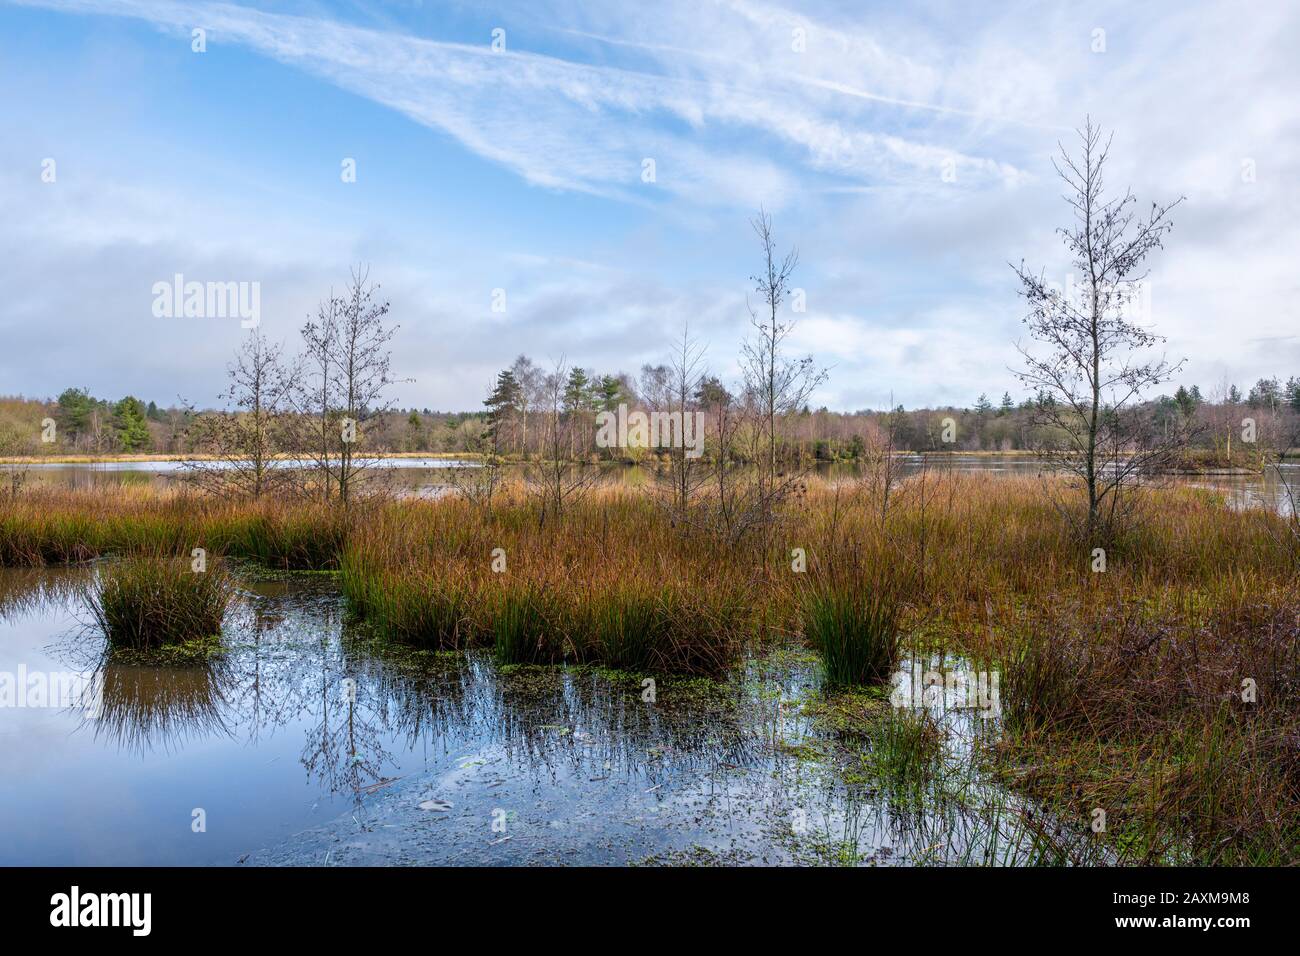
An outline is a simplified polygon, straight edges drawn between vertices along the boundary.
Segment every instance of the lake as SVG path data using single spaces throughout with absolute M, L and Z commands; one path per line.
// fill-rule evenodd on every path
M 28 471 L 29 481 L 76 487 L 146 483 L 161 483 L 178 480 L 184 475 L 184 462 L 139 460 L 88 464 L 33 464 Z M 1233 507 L 1267 506 L 1285 514 L 1292 510 L 1285 484 L 1300 490 L 1300 462 L 1288 461 L 1257 475 L 1182 475 L 1161 477 L 1161 481 L 1219 489 Z M 1021 455 L 954 454 L 928 456 L 912 455 L 900 456 L 902 474 L 915 474 L 926 468 L 1003 475 L 1035 476 L 1044 473 L 1044 466 L 1033 457 Z M 401 493 L 433 497 L 447 490 L 448 473 L 455 468 L 476 467 L 474 462 L 433 457 L 388 459 L 378 463 L 392 478 L 395 486 Z M 637 485 L 653 480 L 653 466 L 597 465 L 602 480 Z M 862 466 L 852 463 L 818 463 L 812 467 L 816 473 L 828 476 L 853 476 L 861 473 Z

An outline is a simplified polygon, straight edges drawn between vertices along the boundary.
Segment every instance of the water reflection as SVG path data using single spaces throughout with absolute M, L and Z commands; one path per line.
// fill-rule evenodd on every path
M 94 719 L 72 709 L 0 713 L 0 734 L 13 741 L 17 772 L 0 787 L 0 816 L 28 824 L 19 845 L 0 851 L 0 862 L 221 863 L 490 863 L 675 861 L 702 852 L 726 862 L 898 862 L 1025 861 L 1023 850 L 1004 850 L 1007 840 L 1029 847 L 1014 807 L 986 785 L 970 783 L 971 748 L 961 724 L 946 746 L 947 782 L 919 802 L 873 783 L 848 783 L 836 770 L 835 752 L 804 707 L 819 680 L 809 661 L 752 661 L 727 684 L 661 679 L 654 703 L 643 700 L 641 683 L 586 669 L 497 668 L 483 655 L 417 653 L 383 646 L 347 617 L 331 576 L 309 575 L 247 581 L 224 626 L 224 653 L 208 661 L 161 664 L 107 654 L 100 639 L 76 624 L 76 608 L 92 570 L 33 573 L 0 571 L 0 667 L 94 668 L 101 679 L 101 710 Z M 64 803 L 72 791 L 106 795 L 78 812 L 89 815 L 87 826 L 68 833 Z M 214 823 L 199 841 L 188 827 L 195 806 Z M 995 732 L 983 723 L 968 728 L 971 735 Z
M 97 671 L 98 714 L 84 718 L 88 730 L 96 739 L 129 751 L 176 746 L 193 737 L 232 734 L 224 719 L 220 683 L 221 664 L 190 666 L 155 667 L 113 663 L 106 660 Z

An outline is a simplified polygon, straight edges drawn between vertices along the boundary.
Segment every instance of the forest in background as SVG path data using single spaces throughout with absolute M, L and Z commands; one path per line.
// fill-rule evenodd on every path
M 822 460 L 857 460 L 892 429 L 894 447 L 900 451 L 1029 451 L 1037 445 L 1037 400 L 1004 394 L 997 400 L 981 394 L 971 406 L 841 412 L 807 406 L 787 415 L 785 433 L 801 457 Z M 78 455 L 155 454 L 178 455 L 202 452 L 202 442 L 193 425 L 204 411 L 127 396 L 117 400 L 92 396 L 87 389 L 67 388 L 55 398 L 0 397 L 0 456 L 52 457 Z M 366 425 L 370 448 L 381 453 L 485 454 L 493 452 L 493 422 L 501 421 L 498 453 L 505 457 L 534 458 L 543 455 L 545 398 L 549 373 L 524 355 L 501 373 L 482 410 L 447 412 L 429 408 L 399 407 L 378 414 Z M 1232 384 L 1217 386 L 1206 395 L 1195 385 L 1145 403 L 1144 411 L 1155 433 L 1188 421 L 1194 425 L 1192 447 L 1239 461 L 1241 420 L 1250 416 L 1257 422 L 1259 447 L 1284 451 L 1300 427 L 1300 377 L 1261 379 L 1245 393 Z M 595 447 L 595 415 L 624 405 L 646 411 L 668 406 L 669 366 L 646 366 L 635 376 L 622 372 L 606 374 L 575 367 L 565 379 L 563 415 L 574 424 L 569 457 L 575 460 L 637 460 L 651 450 Z M 701 410 L 729 395 L 716 379 L 706 379 L 696 391 L 693 406 Z M 42 441 L 42 421 L 55 421 L 54 441 Z M 955 421 L 955 441 L 943 441 L 945 418 Z

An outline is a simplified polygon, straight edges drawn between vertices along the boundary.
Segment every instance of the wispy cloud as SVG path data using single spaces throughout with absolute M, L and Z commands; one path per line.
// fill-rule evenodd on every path
M 698 204 L 751 206 L 787 195 L 803 176 L 833 174 L 861 183 L 912 175 L 935 178 L 943 168 L 959 169 L 963 180 L 1015 180 L 1021 173 L 1011 164 L 886 131 L 845 107 L 844 96 L 907 107 L 921 105 L 910 100 L 871 95 L 842 82 L 784 71 L 741 76 L 730 70 L 674 75 L 576 61 L 530 52 L 456 43 L 225 4 L 183 4 L 161 0 L 18 0 L 21 4 L 77 13 L 132 17 L 175 32 L 204 27 L 210 44 L 237 44 L 312 73 L 450 135 L 472 152 L 512 169 L 532 184 L 639 201 L 655 198 L 656 191 L 644 189 L 643 160 L 654 159 L 657 190 Z M 928 109 L 987 119 L 979 113 L 932 105 Z M 792 149 L 780 163 L 767 157 L 781 145 Z M 734 145 L 737 134 L 759 134 L 763 140 Z M 759 15 L 741 4 L 747 20 Z M 880 55 L 885 67 L 901 61 Z M 690 135 L 671 131 L 683 123 Z

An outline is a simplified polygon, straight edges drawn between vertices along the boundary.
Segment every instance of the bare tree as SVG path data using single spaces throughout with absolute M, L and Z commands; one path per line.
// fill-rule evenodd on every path
M 293 373 L 294 386 L 290 392 L 298 427 L 296 447 L 313 465 L 301 490 L 347 505 L 365 488 L 372 490 L 382 485 L 379 457 L 371 450 L 384 439 L 385 423 L 395 407 L 388 391 L 401 380 L 392 378 L 390 342 L 398 327 L 387 323 L 389 303 L 378 298 L 379 287 L 370 282 L 368 267 L 353 269 L 348 286 L 341 295 L 331 294 L 319 304 L 316 317 L 301 328 L 304 351 Z
M 902 414 L 902 405 L 885 413 L 881 418 L 881 427 L 875 427 L 869 430 L 864 440 L 862 485 L 879 517 L 881 527 L 885 525 L 900 477 L 901 468 L 896 456 L 898 427 Z M 892 405 L 893 394 L 889 397 Z
M 694 406 L 695 395 L 705 375 L 704 359 L 705 347 L 690 337 L 688 324 L 684 323 L 681 338 L 676 344 L 670 360 L 670 382 L 669 411 L 673 421 L 677 426 L 677 440 L 671 450 L 669 475 L 673 506 L 680 519 L 684 519 L 695 491 L 702 480 L 702 472 L 696 465 L 695 449 L 688 448 L 688 434 L 703 450 L 703 424 L 697 429 L 693 427 Z
M 751 278 L 761 299 L 758 307 L 749 306 L 753 333 L 742 345 L 741 366 L 746 389 L 755 404 L 753 439 L 759 467 L 759 492 L 765 519 L 770 520 L 773 506 L 798 480 L 798 475 L 783 476 L 779 469 L 780 445 L 779 425 L 785 417 L 805 405 L 816 388 L 825 381 L 826 371 L 817 367 L 811 355 L 794 360 L 785 354 L 784 344 L 795 325 L 794 320 L 781 317 L 781 306 L 791 291 L 790 280 L 798 261 L 797 250 L 793 249 L 782 257 L 777 251 L 770 216 L 760 209 L 760 215 L 750 222 L 762 246 L 763 270 Z
M 301 330 L 304 348 L 295 378 L 297 386 L 291 393 L 301 429 L 299 446 L 314 463 L 313 471 L 319 481 L 319 489 L 313 489 L 309 483 L 303 486 L 309 491 L 318 490 L 325 502 L 331 500 L 333 489 L 332 453 L 341 443 L 341 433 L 333 395 L 335 379 L 333 360 L 337 347 L 338 324 L 343 302 L 331 290 L 329 296 L 318 305 L 316 319 L 308 321 Z
M 568 376 L 565 362 L 562 356 L 550 372 L 541 377 L 541 399 L 539 411 L 541 416 L 540 461 L 526 473 L 530 494 L 540 505 L 538 525 L 543 525 L 548 516 L 560 517 L 569 505 L 582 497 L 594 482 L 596 474 L 593 470 L 572 466 L 565 455 L 568 444 L 567 430 L 573 424 L 564 413 L 564 402 Z
M 333 364 L 335 375 L 334 389 L 339 403 L 341 444 L 335 476 L 341 502 L 346 506 L 359 485 L 371 479 L 376 459 L 363 453 L 366 424 L 391 411 L 393 404 L 387 393 L 394 380 L 391 376 L 391 354 L 388 344 L 398 327 L 385 324 L 390 304 L 377 298 L 378 287 L 368 281 L 368 268 L 359 268 L 353 272 L 339 310 Z
M 227 366 L 228 386 L 220 397 L 227 403 L 224 410 L 197 415 L 191 425 L 190 436 L 195 448 L 209 457 L 185 462 L 187 478 L 210 491 L 258 500 L 284 482 L 287 472 L 283 466 L 291 405 L 288 398 L 293 388 L 293 371 L 282 362 L 283 345 L 268 343 L 260 328 L 254 328 L 239 348 L 233 361 Z
M 520 354 L 510 368 L 520 391 L 519 415 L 521 420 L 520 437 L 520 452 L 523 457 L 528 457 L 528 428 L 531 410 L 540 408 L 543 398 L 545 377 L 542 371 L 529 357 Z
M 1111 142 L 1088 119 L 1080 134 L 1080 156 L 1072 157 L 1063 146 L 1054 167 L 1069 190 L 1065 198 L 1073 213 L 1074 223 L 1058 231 L 1082 279 L 1080 296 L 1071 296 L 1022 265 L 1014 268 L 1030 310 L 1024 321 L 1042 350 L 1016 343 L 1026 365 L 1017 376 L 1039 394 L 1034 420 L 1047 436 L 1038 449 L 1053 466 L 1081 480 L 1087 495 L 1087 515 L 1080 530 L 1090 542 L 1119 519 L 1127 503 L 1121 493 L 1126 485 L 1145 472 L 1158 470 L 1186 441 L 1182 430 L 1166 439 L 1152 433 L 1149 418 L 1139 406 L 1144 391 L 1168 380 L 1182 365 L 1151 356 L 1150 349 L 1165 341 L 1130 318 L 1146 274 L 1140 271 L 1146 255 L 1159 247 L 1172 225 L 1167 215 L 1181 200 L 1162 206 L 1153 204 L 1146 217 L 1138 217 L 1131 191 L 1108 199 L 1102 178 Z

